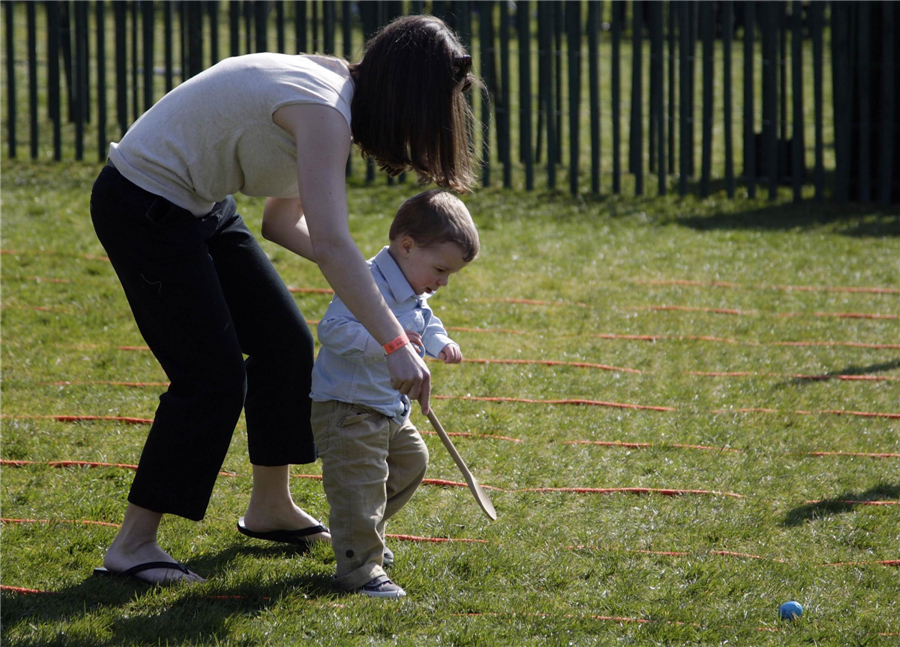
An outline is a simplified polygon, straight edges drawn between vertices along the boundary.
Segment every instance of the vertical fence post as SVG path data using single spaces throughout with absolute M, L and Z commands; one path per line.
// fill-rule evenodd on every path
M 174 62 L 173 39 L 174 17 L 174 4 L 171 2 L 163 2 L 164 32 L 164 58 L 165 74 L 164 81 L 166 94 L 174 88 Z M 113 3 L 118 5 L 118 2 Z
M 105 23 L 105 0 L 96 0 L 95 5 L 97 76 L 97 99 L 98 103 L 97 112 L 98 161 L 102 163 L 106 158 L 108 141 L 107 140 L 107 108 L 106 85 L 106 55 L 105 40 L 106 36 Z
M 632 121 L 632 138 L 631 156 L 635 178 L 635 196 L 643 195 L 643 71 L 643 11 L 644 3 L 633 3 L 632 44 L 633 42 L 632 53 L 633 64 L 632 75 L 632 101 L 631 112 L 634 117 Z
M 11 0 L 7 0 L 4 4 L 5 12 L 6 50 L 7 97 L 8 154 L 10 159 L 16 158 L 16 122 L 17 118 L 16 105 L 15 59 L 14 36 L 14 4 Z
M 743 113 L 744 117 L 744 148 L 743 152 L 744 162 L 744 174 L 747 187 L 748 197 L 753 200 L 756 196 L 756 142 L 754 120 L 754 90 L 755 86 L 753 61 L 754 55 L 755 9 L 753 0 L 749 0 L 744 3 L 744 49 L 744 77 L 743 81 L 744 87 Z
M 863 0 L 857 4 L 858 12 L 858 63 L 857 72 L 859 107 L 860 113 L 858 118 L 859 126 L 858 136 L 859 152 L 858 190 L 856 194 L 858 200 L 863 203 L 871 202 L 871 94 L 872 90 L 871 75 L 871 3 L 867 0 Z
M 707 197 L 710 193 L 712 157 L 714 84 L 714 11 L 715 7 L 714 3 L 704 2 L 700 6 L 701 35 L 703 43 L 702 55 L 703 93 L 701 184 L 700 192 L 702 197 Z
M 114 2 L 113 6 L 115 29 L 116 105 L 116 112 L 120 137 L 124 135 L 129 125 L 128 110 L 128 94 L 127 45 L 127 20 L 126 7 L 123 2 Z
M 824 155 L 823 112 L 824 105 L 823 92 L 823 35 L 824 13 L 825 7 L 823 3 L 814 3 L 810 6 L 811 18 L 811 28 L 813 39 L 813 65 L 815 120 L 815 171 L 814 175 L 815 187 L 815 200 L 820 201 L 824 200 Z
M 539 19 L 540 57 L 540 78 L 542 111 L 547 131 L 546 162 L 548 189 L 555 190 L 556 178 L 555 160 L 556 142 L 556 121 L 554 116 L 553 81 L 553 36 L 555 31 L 553 23 L 555 10 L 548 3 L 538 2 Z
M 525 167 L 525 184 L 526 190 L 530 191 L 534 189 L 534 160 L 531 141 L 532 121 L 531 55 L 530 10 L 531 4 L 526 0 L 521 0 L 516 6 L 517 31 L 519 62 L 519 89 L 520 95 L 519 118 L 519 137 L 520 157 Z
M 154 101 L 153 91 L 154 71 L 154 43 L 155 21 L 155 9 L 153 0 L 142 0 L 141 5 L 143 59 L 142 63 L 143 71 L 143 107 L 145 111 L 153 105 Z
M 482 1 L 478 3 L 479 15 L 479 29 L 481 74 L 485 85 L 481 101 L 482 115 L 481 119 L 482 123 L 482 185 L 489 188 L 491 181 L 491 144 L 490 140 L 491 122 L 491 105 L 492 91 L 495 86 L 493 58 L 493 23 L 492 18 L 494 1 Z
M 62 152 L 61 123 L 62 118 L 60 100 L 60 68 L 59 64 L 60 50 L 59 43 L 60 11 L 58 2 L 47 2 L 48 51 L 48 106 L 50 118 L 53 122 L 53 159 L 61 162 Z
M 573 196 L 579 193 L 579 171 L 580 139 L 579 135 L 581 75 L 581 0 L 567 0 L 565 8 L 565 16 L 567 36 L 568 69 L 569 115 L 569 149 L 570 154 L 569 167 L 569 184 L 570 192 Z
M 266 52 L 268 49 L 268 2 L 253 2 L 254 37 L 255 52 Z
M 318 25 L 319 21 L 318 16 L 318 0 L 311 0 L 311 21 L 310 28 L 312 37 L 311 40 L 312 52 L 316 53 L 319 51 L 318 36 Z M 383 0 L 377 0 L 378 5 L 383 5 Z M 383 8 L 380 6 L 379 10 Z
M 591 192 L 595 195 L 600 195 L 600 173 L 601 151 L 600 110 L 599 63 L 599 40 L 601 24 L 601 13 L 602 5 L 599 1 L 595 2 L 591 1 L 588 5 L 587 32 L 588 36 L 588 62 L 589 94 L 590 108 L 589 112 L 591 145 Z
M 219 4 L 218 0 L 211 0 L 207 6 L 207 12 L 210 34 L 210 66 L 215 65 L 220 59 L 219 28 Z M 282 40 L 283 38 L 283 29 L 282 31 Z
M 140 94 L 139 90 L 138 73 L 139 68 L 138 47 L 138 27 L 139 21 L 138 17 L 139 3 L 133 2 L 131 6 L 130 16 L 131 20 L 130 37 L 131 46 L 130 51 L 131 69 L 130 73 L 132 106 L 132 116 L 131 123 L 137 120 L 141 114 L 139 103 L 139 98 Z
M 773 202 L 777 197 L 777 190 L 779 178 L 779 173 L 777 143 L 778 133 L 777 76 L 778 70 L 777 61 L 778 2 L 770 2 L 763 7 L 764 24 L 762 30 L 763 52 L 763 132 L 765 156 L 765 168 L 768 181 L 768 199 Z
M 240 4 L 237 2 L 229 2 L 228 6 L 229 10 L 229 48 L 230 56 L 236 56 L 240 54 Z M 301 3 L 298 3 L 298 9 Z
M 651 57 L 655 72 L 654 76 L 658 85 L 655 95 L 655 105 L 652 109 L 656 125 L 656 134 L 655 139 L 657 144 L 656 157 L 656 169 L 658 176 L 658 182 L 657 191 L 660 196 L 666 195 L 666 178 L 667 174 L 666 155 L 666 122 L 663 104 L 664 90 L 664 52 L 663 25 L 663 6 L 661 2 L 651 4 L 651 40 L 656 55 Z
M 71 34 L 71 7 L 68 0 L 62 0 L 60 3 L 60 17 L 61 25 L 60 32 L 63 57 L 63 65 L 66 90 L 67 119 L 70 124 L 74 122 L 75 105 L 74 74 Z
M 562 64 L 565 23 L 564 2 L 553 2 L 550 14 L 553 21 L 552 40 L 551 38 L 553 55 L 555 88 L 552 97 L 556 139 L 555 137 L 554 158 L 555 164 L 562 164 L 563 123 L 562 110 L 563 93 L 562 89 L 563 81 Z
M 307 0 L 299 0 L 294 3 L 295 11 L 295 28 L 296 50 L 302 53 L 308 53 L 307 30 Z
M 283 0 L 275 0 L 274 5 L 276 12 L 276 32 L 277 52 L 281 53 L 285 53 L 285 9 Z
M 850 143 L 850 112 L 851 108 L 849 91 L 834 92 L 835 165 L 836 197 L 839 204 L 845 204 L 849 198 L 850 167 L 849 163 Z M 832 32 L 833 88 L 840 88 L 845 90 L 850 87 L 849 54 L 849 6 L 843 2 L 834 2 L 831 6 L 831 28 Z
M 675 109 L 676 105 L 675 94 L 675 77 L 676 63 L 675 50 L 676 45 L 675 38 L 678 13 L 675 8 L 673 3 L 669 1 L 668 6 L 668 64 L 668 101 L 667 110 L 668 142 L 668 169 L 674 170 L 675 166 L 674 156 L 675 146 Z
M 499 4 L 500 34 L 500 77 L 501 98 L 497 105 L 497 114 L 499 149 L 500 157 L 503 164 L 503 184 L 505 188 L 512 188 L 511 128 L 510 95 L 510 60 L 509 3 L 502 0 Z
M 688 86 L 687 98 L 688 102 L 687 112 L 688 118 L 687 122 L 688 134 L 686 142 L 689 151 L 687 159 L 688 165 L 688 176 L 693 178 L 695 174 L 695 117 L 696 113 L 695 106 L 695 87 L 696 77 L 695 72 L 696 50 L 699 14 L 698 9 L 698 0 L 688 0 L 687 5 L 687 18 L 686 22 L 688 34 L 688 46 L 689 50 L 687 62 Z
M 87 7 L 86 3 L 75 3 L 74 7 L 75 15 L 75 76 L 74 81 L 75 95 L 75 152 L 76 160 L 81 161 L 84 156 L 84 131 L 85 109 L 87 101 L 86 91 L 88 87 L 86 76 L 88 66 L 86 59 L 87 54 L 85 46 L 87 35 L 86 12 Z
M 804 149 L 803 84 L 802 31 L 802 4 L 797 0 L 793 0 L 792 5 L 791 28 L 791 68 L 792 90 L 792 167 L 791 171 L 792 177 L 793 198 L 796 203 L 802 199 L 802 188 L 805 172 Z
M 688 2 L 679 3 L 679 111 L 680 118 L 679 139 L 679 194 L 683 196 L 688 193 L 687 178 L 690 173 L 689 158 L 692 149 L 689 142 L 690 134 L 689 114 L 690 104 L 689 95 L 691 90 L 690 79 L 689 63 L 690 31 L 690 7 Z
M 879 165 L 881 176 L 879 183 L 880 200 L 882 204 L 886 206 L 890 205 L 893 189 L 893 185 L 896 181 L 893 172 L 894 145 L 895 137 L 896 93 L 894 82 L 896 71 L 896 51 L 894 43 L 896 32 L 896 25 L 895 6 L 891 3 L 883 3 L 883 31 L 884 37 L 882 43 L 882 101 L 880 145 L 880 156 Z
M 612 130 L 613 182 L 613 193 L 618 195 L 621 191 L 621 166 L 620 153 L 621 125 L 620 121 L 621 87 L 620 65 L 621 59 L 621 33 L 625 7 L 624 3 L 613 2 L 612 7 L 611 27 L 612 35 L 611 80 L 612 84 L 611 93 L 613 126 Z
M 733 160 L 732 87 L 732 54 L 734 22 L 733 17 L 734 0 L 726 0 L 723 4 L 723 19 L 722 23 L 723 35 L 723 98 L 724 127 L 725 161 L 726 192 L 729 199 L 734 198 L 735 190 L 735 184 Z
M 188 26 L 187 33 L 189 69 L 189 76 L 193 77 L 203 71 L 203 41 L 202 8 L 200 4 L 196 2 L 189 2 L 187 10 Z
M 335 0 L 323 0 L 322 7 L 323 33 L 323 52 L 327 55 L 335 55 L 335 48 L 336 5 Z
M 37 159 L 39 143 L 38 120 L 37 66 L 37 41 L 36 18 L 36 2 L 27 2 L 26 8 L 28 55 L 29 118 L 30 146 L 31 159 Z

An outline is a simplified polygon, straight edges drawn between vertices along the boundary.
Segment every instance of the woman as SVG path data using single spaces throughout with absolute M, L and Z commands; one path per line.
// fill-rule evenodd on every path
M 326 528 L 294 504 L 289 491 L 289 464 L 314 462 L 316 453 L 309 424 L 311 375 L 314 347 L 312 336 L 291 295 L 236 211 L 233 192 L 266 197 L 262 236 L 318 264 L 332 288 L 379 343 L 391 349 L 387 359 L 394 387 L 429 410 L 430 374 L 381 296 L 349 231 L 344 171 L 352 140 L 390 174 L 415 169 L 421 180 L 467 192 L 473 184 L 467 129 L 471 114 L 463 93 L 473 80 L 470 59 L 446 24 L 431 16 L 410 16 L 394 21 L 371 40 L 360 63 L 349 65 L 333 57 L 255 54 L 227 59 L 182 84 L 145 113 L 110 151 L 110 162 L 95 182 L 90 205 L 95 229 L 120 279 L 139 328 L 172 383 L 160 402 L 130 493 L 122 527 L 105 556 L 102 574 L 125 575 L 150 582 L 203 581 L 158 546 L 157 532 L 163 513 L 202 519 L 241 410 L 245 408 L 254 488 L 239 530 L 252 536 L 301 544 L 331 540 Z

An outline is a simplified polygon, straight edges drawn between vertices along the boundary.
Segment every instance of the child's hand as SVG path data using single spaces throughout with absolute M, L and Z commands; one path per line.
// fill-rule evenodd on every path
M 453 364 L 461 362 L 462 358 L 460 347 L 454 343 L 449 343 L 441 351 L 438 357 L 441 360 L 443 360 L 445 364 Z
M 409 339 L 410 343 L 415 347 L 416 351 L 420 356 L 424 356 L 425 351 L 420 334 L 416 332 L 406 330 L 404 331 Z

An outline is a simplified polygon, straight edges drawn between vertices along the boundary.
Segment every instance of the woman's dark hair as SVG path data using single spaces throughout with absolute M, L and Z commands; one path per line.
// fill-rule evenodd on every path
M 390 228 L 389 237 L 392 241 L 407 235 L 411 237 L 419 247 L 427 247 L 448 242 L 454 243 L 461 248 L 464 262 L 470 262 L 479 254 L 480 244 L 477 229 L 467 208 L 460 199 L 448 192 L 436 188 L 416 195 L 406 200 L 399 208 Z
M 472 170 L 474 155 L 470 142 L 470 131 L 474 122 L 472 112 L 464 93 L 471 85 L 482 85 L 470 72 L 471 58 L 448 26 L 441 20 L 431 16 L 417 15 L 398 18 L 385 27 L 368 42 L 362 61 L 349 66 L 356 86 L 351 106 L 352 135 L 363 155 L 374 157 L 380 167 L 393 176 L 410 169 L 415 170 L 423 182 L 433 181 L 440 186 L 463 192 L 471 191 L 475 178 Z

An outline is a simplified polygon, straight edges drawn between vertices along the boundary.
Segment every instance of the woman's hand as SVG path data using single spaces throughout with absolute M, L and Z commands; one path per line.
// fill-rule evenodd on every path
M 391 385 L 402 394 L 407 395 L 410 399 L 419 401 L 423 414 L 427 415 L 430 410 L 430 385 L 431 375 L 423 360 L 418 355 L 412 347 L 412 344 L 407 344 L 387 356 L 387 364 L 391 377 Z

